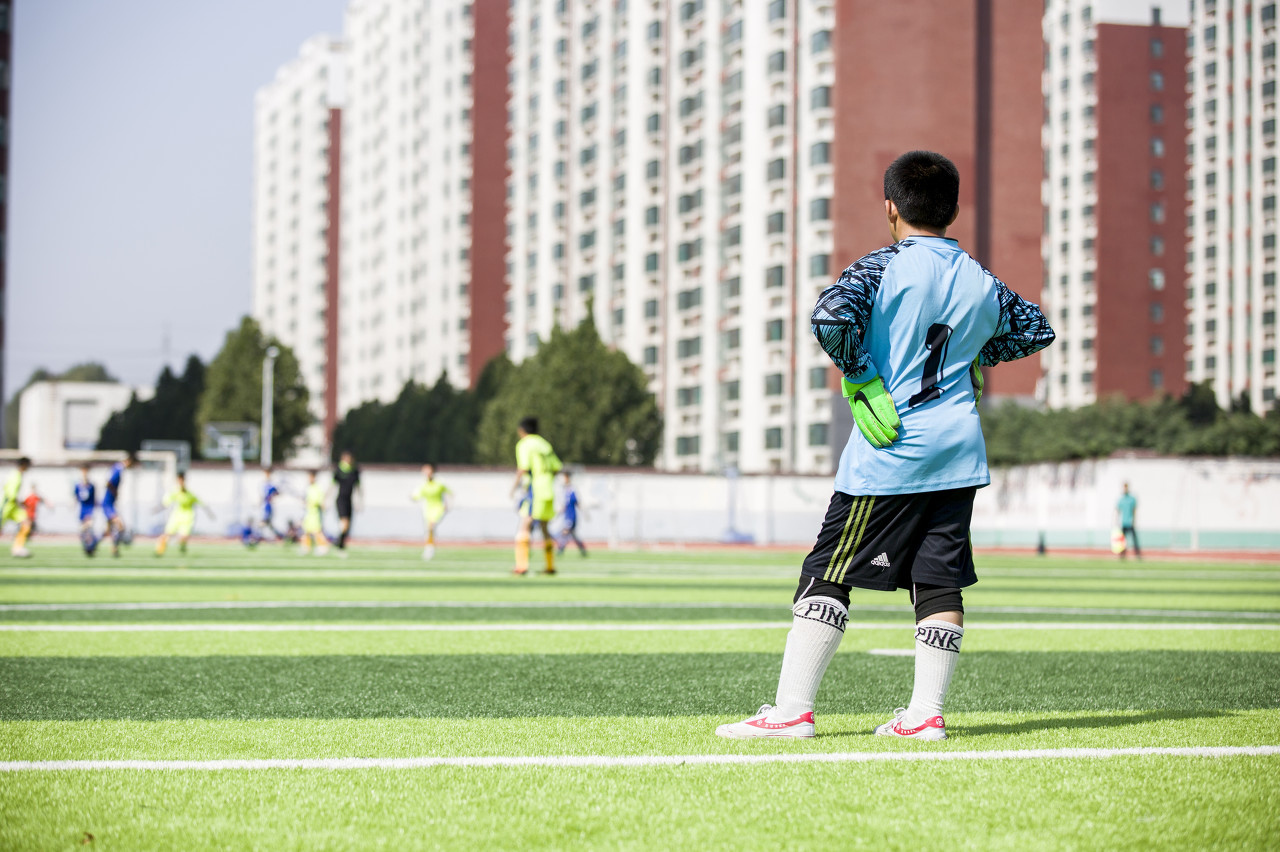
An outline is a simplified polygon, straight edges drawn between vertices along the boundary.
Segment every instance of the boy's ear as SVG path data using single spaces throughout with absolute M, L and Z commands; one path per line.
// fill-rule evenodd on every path
M 957 203 L 956 207 L 946 226 L 949 228 L 957 220 L 960 210 L 958 203 Z

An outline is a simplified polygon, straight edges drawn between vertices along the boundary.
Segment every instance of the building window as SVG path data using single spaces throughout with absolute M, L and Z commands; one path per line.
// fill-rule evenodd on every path
M 579 287 L 579 291 L 584 293 L 594 291 L 595 287 L 595 274 L 585 275 L 580 277 L 578 283 Z
M 1164 87 L 1164 81 L 1163 74 L 1157 70 L 1150 73 L 1150 86 L 1153 91 L 1163 91 Z
M 658 318 L 659 312 L 659 302 L 656 300 L 649 300 L 645 302 L 644 313 L 645 318 L 650 319 Z
M 784 267 L 779 265 L 766 269 L 765 283 L 767 288 L 776 288 L 784 286 L 785 277 L 784 279 L 785 272 Z
M 830 254 L 815 254 L 810 257 L 809 272 L 811 277 L 828 276 L 830 267 Z
M 1153 356 L 1162 356 L 1164 352 L 1164 346 L 1162 337 L 1158 336 L 1151 336 L 1149 343 L 1150 351 Z
M 814 367 L 809 369 L 809 388 L 812 390 L 820 390 L 827 387 L 827 380 L 828 368 L 824 367 Z
M 650 253 L 646 255 L 645 264 L 645 272 L 656 272 L 659 268 L 659 257 L 657 253 Z
M 824 423 L 815 423 L 809 425 L 808 434 L 808 442 L 809 446 L 824 446 L 828 444 L 828 424 Z
M 1155 58 L 1159 58 L 1163 56 L 1163 41 L 1159 38 L 1152 38 L 1150 41 L 1150 55 Z
M 1151 139 L 1150 146 L 1151 154 L 1156 157 L 1163 157 L 1165 152 L 1164 142 L 1162 138 L 1156 137 Z
M 658 350 L 656 346 L 649 346 L 644 349 L 643 356 L 643 361 L 645 365 L 651 366 L 657 364 L 658 356 Z
M 765 375 L 765 396 L 780 396 L 783 392 L 783 374 L 779 373 Z
M 766 341 L 771 342 L 781 341 L 784 337 L 784 325 L 783 320 L 778 319 L 766 321 Z
M 1162 256 L 1165 248 L 1163 238 L 1158 236 L 1154 236 L 1150 238 L 1150 250 L 1152 255 L 1157 256 Z
M 1154 123 L 1158 124 L 1163 122 L 1163 107 L 1158 104 L 1153 104 L 1150 109 L 1150 120 Z
M 700 386 L 685 388 L 677 388 L 677 407 L 686 407 L 692 405 L 699 405 L 701 402 L 701 390 Z
M 777 51 L 769 55 L 767 62 L 767 71 L 770 73 L 780 73 L 786 70 L 786 51 Z
M 811 221 L 828 221 L 830 218 L 830 198 L 815 198 L 810 201 L 810 217 Z
M 785 229 L 785 214 L 781 211 L 768 214 L 766 222 L 766 231 L 771 234 L 778 233 L 782 233 Z
M 1161 369 L 1153 369 L 1150 373 L 1150 383 L 1153 390 L 1160 390 L 1164 388 L 1163 373 Z
M 1150 174 L 1150 185 L 1153 190 L 1163 190 L 1164 186 L 1163 173 L 1159 170 L 1152 170 Z
M 722 383 L 722 396 L 725 401 L 737 401 L 740 397 L 740 382 L 737 380 Z
M 739 349 L 740 345 L 741 335 L 740 329 L 735 328 L 722 332 L 722 336 L 723 348 L 727 350 Z
M 823 165 L 831 163 L 831 142 L 818 142 L 811 146 L 810 153 L 810 166 Z
M 740 295 L 741 283 L 740 277 L 736 276 L 725 281 L 722 286 L 723 298 L 728 299 L 736 298 Z
M 767 180 L 771 181 L 785 178 L 785 170 L 786 164 L 784 158 L 778 158 L 771 161 L 767 164 Z
M 765 442 L 765 449 L 770 450 L 778 450 L 783 448 L 783 430 L 779 427 L 772 427 L 765 430 L 764 434 Z
M 832 33 L 828 30 L 822 30 L 814 33 L 811 38 L 811 52 L 815 54 L 819 54 L 830 50 L 832 42 Z
M 679 436 L 676 440 L 676 455 L 683 456 L 697 455 L 700 450 L 700 436 Z
M 702 302 L 702 291 L 700 287 L 682 291 L 677 294 L 677 307 L 682 310 L 700 306 Z
M 786 0 L 771 0 L 768 9 L 768 20 L 772 22 L 778 20 L 785 18 L 786 14 Z
M 1160 291 L 1164 289 L 1166 281 L 1163 269 L 1154 268 L 1149 270 L 1149 275 L 1148 275 L 1150 287 L 1154 290 Z
M 774 127 L 783 125 L 786 121 L 786 106 L 780 104 L 769 108 L 767 112 L 767 127 Z
M 811 90 L 811 96 L 810 105 L 812 109 L 820 109 L 832 107 L 832 86 L 819 86 Z
M 1150 205 L 1150 218 L 1153 223 L 1163 223 L 1165 220 L 1165 208 L 1163 203 L 1159 202 L 1156 202 Z
M 736 431 L 733 432 L 723 433 L 722 437 L 724 448 L 727 453 L 737 453 L 739 446 L 739 433 Z
M 1164 315 L 1163 305 L 1160 303 L 1154 303 L 1150 305 L 1149 312 L 1150 319 L 1154 322 L 1159 323 L 1163 321 Z
M 652 206 L 647 208 L 645 214 L 645 224 L 648 226 L 654 226 L 659 224 L 659 218 L 660 212 L 658 206 Z

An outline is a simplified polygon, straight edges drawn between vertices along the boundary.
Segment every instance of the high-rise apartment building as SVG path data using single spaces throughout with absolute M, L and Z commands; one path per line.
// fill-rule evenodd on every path
M 809 315 L 817 294 L 832 276 L 834 8 L 830 0 L 622 3 L 599 0 L 514 0 L 511 9 L 508 247 L 508 348 L 516 361 L 530 355 L 555 325 L 577 325 L 590 310 L 603 338 L 642 364 L 666 417 L 661 465 L 669 469 L 830 470 L 828 362 L 809 332 Z
M 344 27 L 349 57 L 349 102 L 343 120 L 339 347 L 340 363 L 338 402 L 343 412 L 369 399 L 392 400 L 408 380 L 432 384 L 443 374 L 455 385 L 469 384 L 471 233 L 473 20 L 470 4 L 413 2 L 409 0 L 352 0 Z
M 311 411 L 326 428 L 314 430 L 306 436 L 313 448 L 323 448 L 336 414 L 337 339 L 333 312 L 339 232 L 337 182 L 340 149 L 345 57 L 341 42 L 322 35 L 304 43 L 297 58 L 280 69 L 274 81 L 259 90 L 255 99 L 253 277 L 253 314 L 266 334 L 273 335 L 294 350 L 311 398 Z
M 1221 405 L 1247 397 L 1254 411 L 1270 410 L 1275 403 L 1277 390 L 1276 358 L 1277 120 L 1277 3 L 1258 0 L 1195 0 L 1191 7 L 1187 57 L 1190 172 L 1187 254 L 1187 376 L 1192 382 L 1210 380 Z
M 1047 404 L 1054 407 L 1078 407 L 1115 394 L 1136 400 L 1163 394 L 1180 395 L 1185 388 L 1184 300 L 1186 203 L 1185 164 L 1185 26 L 1186 3 L 1121 0 L 1052 0 L 1044 5 L 1044 239 L 1045 289 L 1042 303 L 1059 337 L 1044 354 Z
M 898 155 L 911 149 L 933 149 L 951 158 L 961 172 L 960 213 L 948 235 L 1027 300 L 1038 302 L 1043 274 L 1040 255 L 1041 97 L 1039 75 L 1042 59 L 1040 32 L 1041 4 L 1022 0 L 950 0 L 926 5 L 860 0 L 836 0 L 835 166 L 835 274 L 858 257 L 890 242 L 884 213 L 883 172 Z M 1039 355 L 989 370 L 987 395 L 1032 399 L 1044 393 Z M 846 419 L 839 434 L 846 434 L 853 424 L 840 400 L 835 411 Z

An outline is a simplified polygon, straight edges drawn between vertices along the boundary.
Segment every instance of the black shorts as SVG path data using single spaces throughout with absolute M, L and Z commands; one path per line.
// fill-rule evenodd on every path
M 352 499 L 337 498 L 336 503 L 336 508 L 337 514 L 340 519 L 350 519 L 352 515 Z
M 873 590 L 910 589 L 914 583 L 960 588 L 977 583 L 969 535 L 975 487 L 952 490 L 911 494 L 856 497 L 837 491 L 833 495 L 814 548 L 804 561 L 801 575 L 837 584 Z

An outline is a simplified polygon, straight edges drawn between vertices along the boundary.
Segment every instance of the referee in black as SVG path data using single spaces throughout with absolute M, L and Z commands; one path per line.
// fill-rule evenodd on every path
M 345 450 L 340 454 L 339 461 L 333 473 L 333 479 L 337 486 L 336 511 L 339 518 L 340 528 L 337 543 L 338 550 L 345 554 L 346 543 L 350 530 L 355 496 L 360 490 L 360 477 L 359 468 L 355 465 L 353 455 L 350 450 Z

